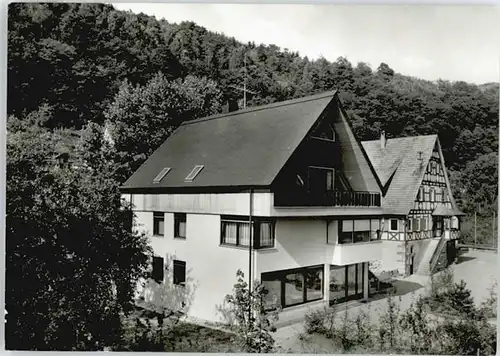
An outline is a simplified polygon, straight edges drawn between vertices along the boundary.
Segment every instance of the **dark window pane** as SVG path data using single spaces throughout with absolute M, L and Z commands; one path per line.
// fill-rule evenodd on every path
M 363 263 L 361 263 L 357 265 L 357 290 L 358 294 L 362 294 L 363 292 Z
M 396 219 L 391 219 L 390 222 L 391 230 L 396 231 L 398 230 L 398 220 Z
M 285 306 L 288 306 L 304 302 L 304 281 L 303 274 L 299 272 L 289 273 L 285 275 Z
M 330 266 L 330 278 L 329 282 L 330 294 L 330 299 L 335 300 L 342 301 L 345 297 L 346 286 L 345 285 L 346 282 L 345 277 L 345 267 Z
M 156 212 L 155 211 L 153 218 L 153 235 L 159 236 L 163 236 L 164 234 L 164 213 Z
M 174 216 L 174 237 L 186 238 L 186 214 L 180 213 L 175 213 Z
M 267 292 L 264 299 L 265 308 L 271 308 L 277 306 L 281 306 L 281 280 L 280 276 L 275 274 L 263 273 L 261 277 L 261 281 Z
M 340 244 L 347 243 L 352 243 L 353 241 L 353 236 L 352 232 L 340 232 L 339 235 L 339 242 Z
M 174 260 L 173 264 L 174 266 L 174 271 L 173 276 L 174 280 L 174 284 L 179 285 L 183 285 L 185 284 L 186 276 L 186 262 L 177 260 Z
M 306 297 L 307 301 L 317 300 L 323 298 L 323 269 L 321 266 L 320 268 L 308 269 L 306 271 Z
M 164 261 L 162 257 L 153 256 L 152 275 L 152 277 L 155 281 L 159 283 L 163 282 L 164 276 Z
M 356 295 L 356 265 L 350 265 L 345 267 L 348 269 L 347 284 L 348 296 L 352 296 Z

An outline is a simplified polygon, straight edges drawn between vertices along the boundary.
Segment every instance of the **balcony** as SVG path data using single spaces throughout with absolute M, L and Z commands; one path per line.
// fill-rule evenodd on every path
M 304 206 L 319 207 L 345 207 L 349 206 L 354 207 L 381 207 L 381 200 L 380 193 L 356 191 L 333 191 L 320 194 L 310 192 L 274 191 L 274 207 L 300 207 Z

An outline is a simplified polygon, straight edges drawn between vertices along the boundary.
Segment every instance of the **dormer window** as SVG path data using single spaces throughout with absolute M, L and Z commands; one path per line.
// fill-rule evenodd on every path
M 170 172 L 171 168 L 169 167 L 164 167 L 157 176 L 153 179 L 153 183 L 158 184 L 156 183 L 160 183 L 163 178 Z
M 192 182 L 195 178 L 200 172 L 204 167 L 203 165 L 196 165 L 185 179 L 186 182 Z

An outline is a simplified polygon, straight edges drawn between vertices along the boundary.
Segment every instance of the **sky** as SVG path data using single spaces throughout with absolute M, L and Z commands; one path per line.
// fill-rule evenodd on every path
M 332 62 L 340 56 L 346 57 L 351 63 L 366 62 L 375 70 L 383 61 L 397 72 L 429 80 L 445 79 L 454 81 L 461 80 L 478 84 L 499 81 L 500 49 L 500 8 L 489 6 L 382 5 L 263 4 L 113 3 L 117 9 L 153 15 L 159 19 L 163 18 L 170 22 L 192 21 L 212 31 L 223 33 L 240 41 L 271 44 L 297 52 L 314 60 L 322 56 Z

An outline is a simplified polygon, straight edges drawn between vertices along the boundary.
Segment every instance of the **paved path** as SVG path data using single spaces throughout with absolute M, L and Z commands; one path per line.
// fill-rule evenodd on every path
M 498 275 L 498 257 L 497 253 L 486 251 L 471 251 L 461 257 L 458 264 L 453 264 L 454 276 L 455 281 L 465 280 L 469 289 L 471 289 L 472 295 L 478 305 L 489 295 L 488 289 L 492 286 Z M 418 296 L 428 291 L 430 287 L 430 277 L 417 275 L 413 275 L 408 277 L 397 280 L 394 284 L 396 288 L 396 299 L 401 310 L 407 309 Z M 299 335 L 304 332 L 303 322 L 299 322 L 279 328 L 275 334 L 275 340 L 285 351 L 290 349 L 299 353 L 300 347 Z M 384 296 L 379 296 L 364 304 L 360 303 L 352 304 L 347 307 L 348 316 L 355 316 L 362 310 L 368 313 L 373 323 L 377 322 L 380 314 L 387 306 L 387 300 Z M 344 315 L 346 309 L 342 306 L 339 306 L 338 317 L 340 321 L 340 315 Z

